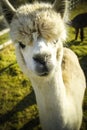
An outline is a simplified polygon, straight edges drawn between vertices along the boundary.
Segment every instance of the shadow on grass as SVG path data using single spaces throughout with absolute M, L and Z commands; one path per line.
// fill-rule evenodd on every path
M 72 46 L 73 45 L 78 46 L 76 45 L 80 45 L 81 41 L 80 41 L 73 40 L 69 41 L 66 43 L 68 47 Z
M 83 56 L 80 60 L 80 64 L 84 72 L 86 79 L 86 83 L 87 81 L 87 55 L 85 56 Z
M 32 91 L 32 92 L 23 98 L 12 110 L 1 116 L 0 117 L 0 125 L 1 125 L 9 121 L 11 121 L 13 115 L 14 115 L 18 112 L 20 112 L 24 110 L 26 108 L 32 105 L 36 104 L 35 95 L 34 96 L 34 91 Z M 28 130 L 29 130 L 29 127 L 32 128 L 33 127 L 38 125 L 39 123 L 39 118 L 35 118 L 37 119 L 34 119 L 28 123 L 23 126 L 24 127 L 20 129 L 23 130 L 27 130 L 28 127 Z M 33 129 L 30 129 L 31 130 Z
M 5 71 L 7 70 L 12 66 L 18 62 L 16 61 L 12 63 L 5 67 L 6 68 L 0 69 L 0 74 L 1 74 Z
M 0 31 L 1 31 L 7 27 L 3 20 L 0 20 Z
M 39 123 L 39 117 L 38 117 L 34 119 L 25 124 L 22 128 L 19 129 L 21 130 L 33 130 L 34 126 L 37 126 Z M 38 130 L 41 130 L 41 128 L 38 128 Z

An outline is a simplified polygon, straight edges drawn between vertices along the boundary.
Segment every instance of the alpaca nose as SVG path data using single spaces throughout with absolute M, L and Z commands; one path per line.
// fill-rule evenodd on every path
M 44 76 L 48 75 L 51 71 L 53 67 L 53 66 L 50 61 L 51 57 L 51 55 L 47 54 L 35 54 L 33 57 L 33 61 L 35 62 L 34 66 L 35 64 L 35 69 L 36 73 L 40 76 Z
M 38 54 L 34 56 L 33 59 L 35 62 L 40 64 L 45 65 L 48 60 L 49 60 L 51 56 L 47 54 L 41 54 L 43 55 Z

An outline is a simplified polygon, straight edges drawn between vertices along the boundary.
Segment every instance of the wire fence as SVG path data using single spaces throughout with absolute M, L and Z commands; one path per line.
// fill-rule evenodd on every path
M 69 9 L 71 10 L 76 7 L 79 3 L 80 2 L 82 1 L 80 0 L 69 0 L 70 4 Z
M 87 0 L 68 0 L 70 3 L 69 9 L 71 10 L 75 8 L 77 5 L 78 7 L 78 5 L 81 1 L 81 3 L 86 2 L 87 2 Z

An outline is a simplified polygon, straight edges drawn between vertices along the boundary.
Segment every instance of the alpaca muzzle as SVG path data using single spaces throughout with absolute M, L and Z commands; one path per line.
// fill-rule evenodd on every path
M 40 55 L 35 55 L 33 58 L 35 65 L 35 70 L 39 76 L 45 76 L 49 75 L 49 74 L 51 71 L 53 67 L 52 66 L 51 61 L 50 63 L 51 55 L 41 54 L 43 55 L 38 54 Z

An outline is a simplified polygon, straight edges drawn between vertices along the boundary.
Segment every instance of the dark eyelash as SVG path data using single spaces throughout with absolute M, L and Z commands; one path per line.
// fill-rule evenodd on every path
M 19 42 L 20 47 L 23 49 L 26 47 L 22 42 Z
M 59 41 L 57 40 L 55 40 L 54 43 L 55 44 Z

